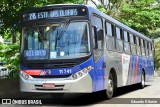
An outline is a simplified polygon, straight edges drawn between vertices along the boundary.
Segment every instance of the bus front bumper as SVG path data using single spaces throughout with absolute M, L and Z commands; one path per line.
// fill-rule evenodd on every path
M 20 91 L 23 92 L 34 92 L 51 93 L 91 93 L 92 91 L 92 80 L 89 74 L 88 73 L 82 77 L 79 78 L 74 80 L 73 79 L 65 78 L 52 78 L 54 79 L 48 78 L 34 78 L 30 76 L 29 77 L 27 80 L 25 79 L 20 75 Z M 56 86 L 53 88 L 47 88 L 43 86 L 45 84 L 53 84 Z

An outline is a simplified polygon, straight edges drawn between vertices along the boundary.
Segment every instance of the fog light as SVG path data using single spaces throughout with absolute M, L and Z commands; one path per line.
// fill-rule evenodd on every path
M 24 77 L 26 80 L 30 77 L 26 74 Z
M 89 71 L 90 69 L 91 71 L 91 66 L 89 66 L 85 68 Z
M 29 77 L 29 75 L 22 71 L 19 73 L 21 74 L 23 78 L 27 80 Z
M 75 79 L 77 79 L 77 75 L 75 74 L 74 74 L 71 76 Z
M 81 70 L 85 73 L 87 73 L 89 71 L 86 69 Z
M 91 69 L 91 66 L 87 66 L 89 67 L 83 68 L 83 69 L 79 71 L 74 74 L 72 74 L 72 78 L 75 79 L 77 79 L 83 76 L 88 73 Z
M 82 73 L 80 72 L 77 73 L 79 74 L 77 75 L 82 76 Z

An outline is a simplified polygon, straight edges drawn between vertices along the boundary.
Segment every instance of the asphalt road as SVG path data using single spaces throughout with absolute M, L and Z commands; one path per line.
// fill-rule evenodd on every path
M 146 85 L 144 89 L 140 89 L 135 85 L 119 88 L 117 89 L 117 93 L 115 97 L 110 100 L 108 100 L 104 99 L 102 92 L 100 92 L 89 94 L 65 94 L 63 98 L 52 98 L 50 94 L 40 94 L 35 96 L 29 97 L 35 99 L 44 98 L 46 99 L 46 103 L 53 106 L 87 106 L 104 107 L 108 106 L 112 107 L 116 107 L 133 106 L 141 107 L 145 106 L 149 107 L 151 106 L 156 107 L 160 107 L 160 82 L 160 77 L 154 77 L 154 79 L 149 80 L 151 81 L 146 82 Z M 47 106 L 49 105 L 43 105 L 43 107 Z M 149 102 L 144 102 L 147 100 Z M 159 104 L 155 104 L 158 103 L 159 103 Z M 12 106 L 14 106 L 13 104 Z M 21 106 L 20 104 L 19 106 Z M 138 102 L 140 103 L 137 103 Z

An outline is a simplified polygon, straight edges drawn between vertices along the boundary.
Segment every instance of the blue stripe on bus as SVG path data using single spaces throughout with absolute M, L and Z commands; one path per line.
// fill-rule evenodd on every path
M 149 80 L 152 76 L 153 78 L 154 71 L 154 67 L 153 60 L 154 62 L 153 58 L 147 57 L 148 58 L 141 56 L 131 55 L 129 67 L 128 74 L 127 86 L 128 85 L 137 83 L 141 81 L 141 76 L 142 70 L 144 67 L 145 73 L 146 80 Z M 136 73 L 135 74 L 136 70 L 136 64 L 137 62 L 138 64 L 138 72 Z M 136 62 L 137 58 L 138 56 L 138 61 Z

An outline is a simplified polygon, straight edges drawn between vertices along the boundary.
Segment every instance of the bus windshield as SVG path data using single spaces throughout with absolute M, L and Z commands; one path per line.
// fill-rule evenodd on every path
M 24 42 L 23 43 L 23 57 L 30 60 L 34 59 L 38 60 L 39 59 L 63 59 L 70 58 L 68 59 L 82 57 L 88 55 L 90 51 L 89 35 L 88 24 L 87 22 L 71 22 L 69 23 L 60 23 L 52 24 L 48 26 L 44 26 L 28 27 L 24 28 L 23 33 L 24 36 L 23 37 Z

